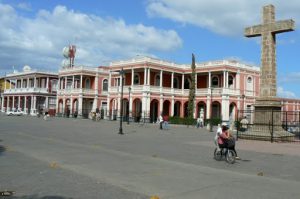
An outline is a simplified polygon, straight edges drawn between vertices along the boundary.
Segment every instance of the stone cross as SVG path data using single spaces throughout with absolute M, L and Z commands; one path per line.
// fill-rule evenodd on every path
M 244 33 L 246 37 L 251 37 L 262 36 L 261 66 L 260 96 L 262 98 L 275 98 L 277 93 L 276 94 L 277 89 L 276 82 L 276 34 L 284 32 L 293 31 L 295 26 L 293 19 L 287 20 L 275 21 L 275 13 L 273 5 L 268 5 L 263 7 L 263 23 L 261 24 L 246 28 Z

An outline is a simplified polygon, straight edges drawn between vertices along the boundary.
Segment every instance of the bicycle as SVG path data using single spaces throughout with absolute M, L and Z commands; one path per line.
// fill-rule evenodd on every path
M 214 152 L 214 159 L 218 161 L 220 161 L 225 157 L 226 162 L 232 164 L 234 164 L 236 160 L 236 156 L 237 156 L 235 152 L 231 149 L 227 148 L 222 148 L 220 149 L 216 148 Z

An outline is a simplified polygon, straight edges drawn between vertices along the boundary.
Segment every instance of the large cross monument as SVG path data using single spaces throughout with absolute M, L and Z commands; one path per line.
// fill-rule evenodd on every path
M 261 67 L 260 90 L 259 97 L 256 99 L 254 121 L 254 131 L 265 131 L 260 126 L 255 124 L 263 124 L 271 122 L 277 126 L 274 130 L 282 134 L 283 130 L 281 127 L 280 112 L 281 108 L 281 104 L 279 100 L 277 100 L 276 67 L 276 34 L 291 31 L 293 31 L 295 26 L 292 19 L 287 20 L 275 21 L 275 10 L 273 5 L 268 5 L 263 7 L 263 14 L 262 24 L 253 26 L 246 28 L 244 33 L 246 37 L 252 37 L 261 36 Z M 274 111 L 276 112 L 274 115 Z

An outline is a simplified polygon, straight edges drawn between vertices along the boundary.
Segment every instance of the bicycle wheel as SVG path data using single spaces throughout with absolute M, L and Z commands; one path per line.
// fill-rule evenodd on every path
M 231 164 L 235 163 L 235 159 L 236 155 L 234 151 L 229 149 L 228 149 L 226 153 L 226 161 Z
M 218 161 L 220 161 L 222 158 L 222 151 L 217 149 L 217 147 L 214 152 L 214 159 Z

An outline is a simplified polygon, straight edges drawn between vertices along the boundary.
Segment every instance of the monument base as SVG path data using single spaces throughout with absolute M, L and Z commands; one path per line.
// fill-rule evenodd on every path
M 281 114 L 282 114 L 281 107 L 281 103 L 275 98 L 258 98 L 256 101 L 254 113 L 254 121 L 252 126 L 248 128 L 246 132 L 239 132 L 239 138 L 250 139 L 274 141 L 293 141 L 295 136 L 294 134 L 290 133 L 284 129 L 283 129 L 282 125 Z

